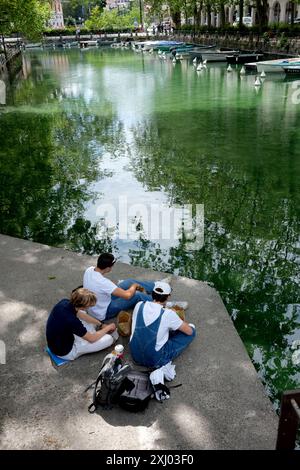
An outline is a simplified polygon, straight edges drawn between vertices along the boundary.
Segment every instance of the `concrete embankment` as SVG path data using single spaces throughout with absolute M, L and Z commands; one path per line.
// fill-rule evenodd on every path
M 163 404 L 152 400 L 147 410 L 139 414 L 131 414 L 118 408 L 90 415 L 87 410 L 91 400 L 91 393 L 83 394 L 85 387 L 95 379 L 105 352 L 85 356 L 57 370 L 52 366 L 48 356 L 44 353 L 45 341 L 45 325 L 49 311 L 54 304 L 82 282 L 82 275 L 85 268 L 95 263 L 95 258 L 6 236 L 0 236 L 1 278 L 0 339 L 6 343 L 6 364 L 0 364 L 1 399 L 0 404 L 0 449 L 236 449 L 274 449 L 278 421 L 262 385 L 218 293 L 205 283 L 181 277 L 173 277 L 173 299 L 178 300 L 188 300 L 190 305 L 186 318 L 196 325 L 198 334 L 191 346 L 175 361 L 177 374 L 174 384 L 183 383 L 182 387 L 173 390 L 170 400 Z M 164 277 L 164 274 L 118 262 L 110 276 L 115 281 L 129 277 L 154 280 Z M 130 359 L 128 351 L 125 358 Z

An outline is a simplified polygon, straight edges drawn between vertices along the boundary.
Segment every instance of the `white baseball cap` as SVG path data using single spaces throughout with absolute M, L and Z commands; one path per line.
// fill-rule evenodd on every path
M 170 295 L 172 290 L 172 289 L 168 283 L 161 281 L 160 281 L 155 282 L 155 283 L 153 291 L 157 293 L 157 294 L 166 295 Z M 158 289 L 160 290 L 157 290 Z

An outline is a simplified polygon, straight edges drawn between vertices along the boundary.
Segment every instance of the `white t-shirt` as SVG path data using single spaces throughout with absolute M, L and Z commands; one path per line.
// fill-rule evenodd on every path
M 113 291 L 117 288 L 117 285 L 95 270 L 93 266 L 90 266 L 85 272 L 83 278 L 83 287 L 88 289 L 95 293 L 97 298 L 97 302 L 95 306 L 88 309 L 89 314 L 101 321 L 105 319 L 106 314 L 108 306 L 111 301 L 111 295 Z
M 156 345 L 154 350 L 159 351 L 169 339 L 169 330 L 174 331 L 181 327 L 183 322 L 177 314 L 177 313 L 172 310 L 165 308 L 158 331 Z M 144 320 L 145 325 L 147 326 L 153 323 L 158 317 L 160 313 L 162 306 L 156 303 L 147 301 L 145 304 L 143 312 Z M 135 307 L 133 312 L 132 325 L 132 331 L 130 341 L 132 337 L 135 329 L 137 315 L 141 302 L 138 302 Z

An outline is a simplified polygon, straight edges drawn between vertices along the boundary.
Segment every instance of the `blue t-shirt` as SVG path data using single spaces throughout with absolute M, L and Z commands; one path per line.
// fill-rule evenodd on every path
M 53 353 L 59 356 L 66 356 L 72 349 L 74 341 L 74 334 L 82 338 L 87 332 L 81 321 L 77 317 L 75 308 L 68 299 L 64 299 L 55 305 L 48 318 L 46 329 L 46 334 L 48 346 Z

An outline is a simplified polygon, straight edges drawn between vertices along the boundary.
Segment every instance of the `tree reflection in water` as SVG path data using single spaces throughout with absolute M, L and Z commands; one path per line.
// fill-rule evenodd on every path
M 299 387 L 300 369 L 291 362 L 291 342 L 300 338 L 299 275 L 299 179 L 300 174 L 299 141 L 300 113 L 288 106 L 287 98 L 281 98 L 282 87 L 274 83 L 275 107 L 267 95 L 262 93 L 263 102 L 247 90 L 245 82 L 231 80 L 225 70 L 214 67 L 207 70 L 207 79 L 200 82 L 186 68 L 163 68 L 142 58 L 144 67 L 140 67 L 138 55 L 113 51 L 112 53 L 67 51 L 60 53 L 31 54 L 25 64 L 26 80 L 16 83 L 7 95 L 7 107 L 0 113 L 0 197 L 1 207 L 0 232 L 92 254 L 105 250 L 129 249 L 130 261 L 135 264 L 211 282 L 220 293 L 270 396 L 277 406 L 282 390 Z M 94 201 L 101 201 L 96 183 L 111 175 L 107 168 L 122 167 L 113 186 L 117 194 L 112 194 L 108 184 L 106 203 L 115 200 L 121 193 L 118 184 L 124 180 L 129 193 L 142 195 L 138 203 L 152 201 L 146 191 L 157 191 L 173 206 L 177 204 L 205 204 L 205 244 L 201 250 L 191 252 L 185 240 L 164 245 L 145 239 L 142 232 L 138 242 L 123 243 L 88 217 L 88 209 Z M 180 94 L 186 76 L 189 80 L 186 94 Z M 140 185 L 130 193 L 129 183 Z
M 159 245 L 143 238 L 142 233 L 136 247 L 130 250 L 131 263 L 211 282 L 220 293 L 240 335 L 274 403 L 278 407 L 282 390 L 296 388 L 299 384 L 300 377 L 299 366 L 293 365 L 291 358 L 291 343 L 300 336 L 299 271 L 299 196 L 295 190 L 294 175 L 290 173 L 296 169 L 283 166 L 280 174 L 269 166 L 269 161 L 257 161 L 254 153 L 252 162 L 246 159 L 238 165 L 230 158 L 220 158 L 217 148 L 214 152 L 205 141 L 196 155 L 194 145 L 178 141 L 176 134 L 183 136 L 176 127 L 165 129 L 167 120 L 162 117 L 161 121 L 137 127 L 135 131 L 136 150 L 132 158 L 132 168 L 137 178 L 150 190 L 161 189 L 169 195 L 170 204 L 205 203 L 205 245 L 200 251 L 190 252 L 184 240 L 168 250 L 161 250 Z M 187 132 L 192 121 L 185 115 L 185 121 Z M 280 179 L 285 170 L 288 174 Z M 236 141 L 229 144 L 234 148 Z
M 97 113 L 91 113 L 83 100 L 76 104 L 52 77 L 51 80 L 44 79 L 48 72 L 35 64 L 28 79 L 17 84 L 14 92 L 9 94 L 10 100 L 8 106 L 0 116 L 0 192 L 1 208 L 0 229 L 2 233 L 56 246 L 64 246 L 91 254 L 97 251 L 116 248 L 109 233 L 104 237 L 97 224 L 93 224 L 84 218 L 87 203 L 100 195 L 91 189 L 92 183 L 110 175 L 109 171 L 101 168 L 101 159 L 105 150 L 121 149 L 122 126 L 117 120 L 109 103 L 105 102 L 98 106 Z M 63 106 L 58 104 L 64 99 Z

